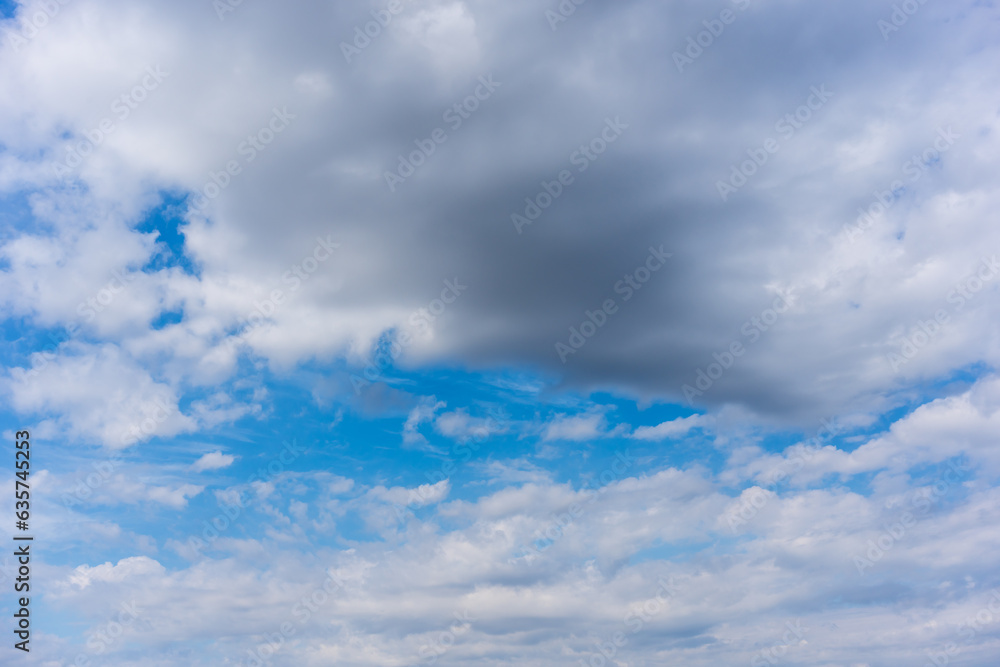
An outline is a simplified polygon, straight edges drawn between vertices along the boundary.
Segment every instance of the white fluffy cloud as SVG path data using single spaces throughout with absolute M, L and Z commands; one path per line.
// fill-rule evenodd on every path
M 556 441 L 560 440 L 578 442 L 607 437 L 611 432 L 608 426 L 607 419 L 603 413 L 596 412 L 588 414 L 569 416 L 565 415 L 559 416 L 544 426 L 542 437 L 543 441 Z
M 695 666 L 753 662 L 776 646 L 788 664 L 896 664 L 923 660 L 955 643 L 967 664 L 986 667 L 995 654 L 1000 617 L 1000 596 L 991 563 L 980 556 L 1000 547 L 1000 497 L 979 472 L 935 495 L 933 485 L 910 488 L 882 480 L 867 497 L 847 488 L 782 488 L 755 501 L 755 487 L 735 497 L 704 469 L 642 469 L 633 460 L 614 480 L 590 489 L 541 480 L 492 492 L 473 502 L 452 500 L 421 518 L 408 512 L 385 518 L 399 528 L 388 540 L 337 547 L 316 547 L 318 534 L 278 520 L 286 511 L 311 518 L 320 509 L 285 502 L 284 495 L 302 482 L 278 481 L 269 499 L 275 531 L 267 539 L 220 539 L 211 555 L 192 556 L 191 564 L 168 569 L 152 558 L 142 556 L 67 571 L 55 594 L 64 605 L 82 609 L 100 586 L 101 602 L 87 614 L 98 626 L 124 602 L 143 610 L 143 622 L 130 631 L 130 641 L 146 645 L 189 638 L 210 639 L 209 649 L 190 664 L 243 658 L 271 643 L 274 665 L 323 664 L 331 660 L 350 665 L 414 664 L 433 656 L 443 664 L 589 664 L 622 633 L 614 659 L 627 664 L 669 663 Z M 435 505 L 445 499 L 449 487 L 444 483 L 432 487 L 356 489 L 353 504 L 361 512 L 375 503 Z M 861 447 L 883 448 L 890 437 L 915 446 L 923 434 L 906 427 L 906 418 Z M 962 396 L 990 414 L 999 408 L 991 379 Z M 725 518 L 742 507 L 756 508 L 734 532 Z M 116 664 L 139 664 L 139 656 L 124 646 L 115 650 Z M 899 475 L 890 456 L 871 469 L 891 478 Z M 937 456 L 916 447 L 912 465 L 936 462 Z M 154 664 L 179 665 L 180 655 L 167 649 Z M 195 602 L 205 613 L 196 620 L 182 612 Z M 927 411 L 948 411 L 947 402 L 927 405 Z M 905 595 L 908 614 L 898 614 L 899 595 Z M 975 456 L 973 444 L 954 452 Z M 295 632 L 281 636 L 283 622 Z
M 216 451 L 207 453 L 198 459 L 192 466 L 192 470 L 196 472 L 202 472 L 212 470 L 216 470 L 228 467 L 236 460 L 235 456 Z
M 63 344 L 58 353 L 37 353 L 31 370 L 14 369 L 7 379 L 5 388 L 16 408 L 27 413 L 54 413 L 59 415 L 58 425 L 63 432 L 77 438 L 93 439 L 112 448 L 123 448 L 156 435 L 167 436 L 194 430 L 197 423 L 178 409 L 178 396 L 169 385 L 155 381 L 147 370 L 112 345 L 96 347 L 73 343 Z

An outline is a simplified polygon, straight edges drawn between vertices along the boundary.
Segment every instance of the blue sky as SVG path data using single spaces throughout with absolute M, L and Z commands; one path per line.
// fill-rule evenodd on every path
M 11 463 L 16 431 L 32 432 L 33 626 L 31 654 L 4 647 L 2 664 L 75 665 L 757 665 L 864 667 L 930 664 L 993 665 L 1000 646 L 1000 575 L 991 556 L 1000 544 L 997 227 L 998 15 L 993 3 L 754 2 L 487 3 L 462 0 L 269 4 L 74 1 L 0 4 L 0 393 L 0 422 Z M 12 558 L 0 561 L 1 611 L 12 617 Z

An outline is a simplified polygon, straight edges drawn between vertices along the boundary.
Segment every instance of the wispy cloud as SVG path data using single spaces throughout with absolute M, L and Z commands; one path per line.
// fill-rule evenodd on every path
M 713 421 L 712 418 L 702 415 L 694 415 L 687 417 L 679 418 L 649 427 L 639 427 L 634 430 L 630 437 L 641 440 L 662 440 L 683 437 L 692 430 L 697 428 L 704 429 L 710 428 Z

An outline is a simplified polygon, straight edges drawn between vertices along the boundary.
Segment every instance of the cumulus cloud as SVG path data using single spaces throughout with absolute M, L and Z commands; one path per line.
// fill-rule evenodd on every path
M 36 353 L 32 369 L 13 369 L 7 379 L 5 388 L 18 409 L 30 413 L 52 412 L 60 415 L 58 422 L 62 431 L 70 436 L 99 442 L 111 448 L 123 448 L 156 435 L 167 436 L 194 430 L 197 423 L 179 410 L 177 393 L 169 385 L 156 381 L 145 368 L 114 345 L 108 344 L 99 347 L 68 343 L 56 354 L 46 352 Z
M 76 568 L 68 578 L 69 583 L 78 589 L 85 589 L 95 583 L 121 583 L 137 577 L 160 575 L 165 574 L 165 568 L 158 562 L 149 558 L 140 556 L 124 558 L 115 564 L 108 562 L 94 567 L 83 565 Z
M 497 661 L 517 659 L 530 664 L 576 665 L 600 654 L 599 644 L 621 632 L 628 640 L 616 649 L 619 660 L 642 661 L 652 654 L 672 664 L 707 665 L 751 660 L 784 641 L 788 657 L 798 663 L 854 664 L 860 654 L 870 661 L 914 661 L 961 636 L 962 620 L 988 608 L 994 598 L 992 567 L 977 555 L 998 546 L 997 492 L 975 477 L 924 512 L 900 503 L 892 490 L 877 491 L 869 497 L 844 488 L 771 492 L 751 486 L 733 497 L 702 469 L 630 470 L 592 489 L 543 480 L 497 490 L 471 502 L 450 502 L 423 518 L 406 515 L 407 539 L 390 547 L 378 541 L 316 550 L 314 533 L 216 542 L 218 553 L 169 572 L 153 559 L 135 558 L 67 571 L 59 596 L 75 607 L 95 583 L 111 584 L 105 608 L 132 596 L 149 617 L 142 641 L 212 633 L 218 655 L 248 655 L 288 621 L 296 630 L 296 643 L 283 641 L 274 658 L 288 664 L 318 655 L 359 665 L 414 662 L 433 654 L 444 664 L 466 664 L 487 648 Z M 988 665 L 995 643 L 989 630 L 962 644 L 962 654 L 973 665 Z M 360 491 L 360 498 L 396 503 L 411 502 L 416 489 L 382 487 Z M 759 507 L 739 528 L 742 543 L 722 548 L 718 540 L 734 534 L 724 518 L 744 507 Z M 912 583 L 906 592 L 909 612 L 921 619 L 920 627 L 897 613 L 900 572 Z M 180 610 L 193 599 L 214 612 L 198 623 Z M 636 555 L 666 548 L 683 557 L 633 560 Z M 905 510 L 913 511 L 916 520 L 896 531 Z M 436 503 L 446 496 L 444 484 L 427 494 Z M 1000 617 L 992 611 L 980 625 L 989 629 Z M 859 571 L 855 560 L 872 557 L 871 565 Z M 126 587 L 136 576 L 143 579 L 141 590 Z M 788 628 L 804 633 L 789 642 Z M 950 591 L 941 605 L 941 586 Z

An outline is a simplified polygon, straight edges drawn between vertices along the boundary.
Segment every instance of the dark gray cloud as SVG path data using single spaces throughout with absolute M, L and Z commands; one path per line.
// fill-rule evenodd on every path
M 557 4 L 406 2 L 387 26 L 348 62 L 341 49 L 382 5 L 311 3 L 290 8 L 244 4 L 220 22 L 206 8 L 147 3 L 144 11 L 165 18 L 163 43 L 149 49 L 171 63 L 170 96 L 143 120 L 191 154 L 164 168 L 122 153 L 140 171 L 155 172 L 162 186 L 197 188 L 238 154 L 239 142 L 265 125 L 275 106 L 298 116 L 215 200 L 201 242 L 189 250 L 208 267 L 207 280 L 275 281 L 318 235 L 331 234 L 345 243 L 345 256 L 315 279 L 306 302 L 338 322 L 334 343 L 278 335 L 264 353 L 290 359 L 343 354 L 350 339 L 356 352 L 436 297 L 444 279 L 459 278 L 469 289 L 435 324 L 435 338 L 408 349 L 405 362 L 536 369 L 582 387 L 609 387 L 644 397 L 673 400 L 736 341 L 747 349 L 694 403 L 739 403 L 764 413 L 806 419 L 873 406 L 898 380 L 884 356 L 898 348 L 892 336 L 934 311 L 979 250 L 992 251 L 1000 240 L 979 214 L 994 196 L 992 146 L 997 107 L 989 62 L 994 9 L 973 3 L 927 4 L 886 40 L 877 25 L 893 8 L 858 1 L 826 5 L 790 2 L 585 3 L 553 31 L 544 12 Z M 904 161 L 933 142 L 938 128 L 954 126 L 962 138 L 905 191 L 886 219 L 854 243 L 845 242 L 842 227 L 898 178 Z M 955 317 L 964 350 L 944 343 L 907 370 L 930 378 L 969 363 L 994 360 L 977 323 L 961 313 Z M 585 346 L 563 363 L 554 347 L 609 297 L 621 307 Z M 613 286 L 662 244 L 674 256 L 628 304 Z M 519 235 L 512 219 L 565 169 L 575 180 Z M 448 138 L 391 192 L 384 176 L 439 128 Z M 608 118 L 628 126 L 581 174 L 578 149 L 601 135 Z M 793 308 L 752 342 L 743 326 L 764 313 L 780 291 L 790 297 Z M 754 154 L 768 160 L 723 202 L 717 185 Z M 473 95 L 483 76 L 499 83 L 456 128 L 453 106 Z M 239 238 L 239 253 L 218 254 L 207 249 Z M 963 220 L 942 239 L 936 238 L 952 221 L 951 209 Z M 678 72 L 677 52 L 692 57 Z

